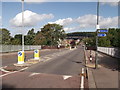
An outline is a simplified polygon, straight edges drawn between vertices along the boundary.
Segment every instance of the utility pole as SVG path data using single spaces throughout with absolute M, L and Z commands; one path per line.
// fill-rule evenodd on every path
M 22 0 L 22 50 L 24 53 L 24 35 L 23 30 L 24 32 L 24 0 Z
M 100 29 L 99 26 L 99 0 L 98 0 L 97 5 L 97 19 L 96 32 L 96 49 L 95 62 L 95 69 L 99 68 L 98 67 L 98 49 L 97 51 L 98 43 L 98 29 Z

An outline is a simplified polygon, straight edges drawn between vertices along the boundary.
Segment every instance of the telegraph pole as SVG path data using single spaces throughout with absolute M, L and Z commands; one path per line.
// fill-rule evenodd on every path
M 98 29 L 100 29 L 99 26 L 99 0 L 98 0 L 97 5 L 97 19 L 96 32 L 96 49 L 95 62 L 95 69 L 99 68 L 98 67 L 98 49 L 97 51 L 98 43 Z

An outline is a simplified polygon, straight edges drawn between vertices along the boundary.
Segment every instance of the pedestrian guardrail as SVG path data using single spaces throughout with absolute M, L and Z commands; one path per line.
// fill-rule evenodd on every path
M 106 47 L 98 47 L 98 49 L 97 47 L 98 51 L 106 54 L 117 58 L 120 58 L 120 48 L 116 48 Z
M 10 52 L 17 51 L 21 51 L 22 50 L 22 46 L 20 45 L 0 45 L 0 53 L 5 52 Z M 41 49 L 41 45 L 25 45 L 24 48 L 26 50 L 32 50 Z

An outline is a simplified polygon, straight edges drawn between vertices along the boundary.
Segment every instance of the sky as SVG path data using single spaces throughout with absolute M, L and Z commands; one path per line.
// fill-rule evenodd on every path
M 24 29 L 20 26 L 22 26 L 22 13 L 21 15 L 22 10 L 22 6 L 21 2 L 2 2 L 2 7 L 1 4 L 2 10 L 0 14 L 0 22 L 2 18 L 2 26 L 3 28 L 7 28 L 10 32 L 13 37 L 16 34 L 22 33 L 26 34 L 31 28 L 34 28 L 36 32 L 40 30 L 43 26 L 49 23 L 51 24 L 54 23 L 58 24 L 63 25 L 64 29 L 67 33 L 72 32 L 92 32 L 96 31 L 96 17 L 97 19 L 96 12 L 97 2 L 38 2 L 40 3 L 26 2 L 24 4 L 24 27 L 25 25 Z M 101 2 L 100 5 L 99 11 L 100 17 L 99 22 L 100 28 L 108 28 L 117 27 L 118 25 L 118 7 L 117 3 L 111 2 Z

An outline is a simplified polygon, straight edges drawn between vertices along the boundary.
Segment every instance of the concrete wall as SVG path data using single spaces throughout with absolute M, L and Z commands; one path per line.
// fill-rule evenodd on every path
M 22 50 L 22 46 L 20 45 L 0 45 L 0 53 L 3 52 L 7 52 L 20 51 Z M 41 49 L 41 45 L 25 45 L 24 49 L 27 50 Z
M 115 48 L 103 47 L 98 47 L 98 51 L 99 51 L 103 53 L 107 54 L 114 57 L 120 58 L 120 49 L 119 48 Z

